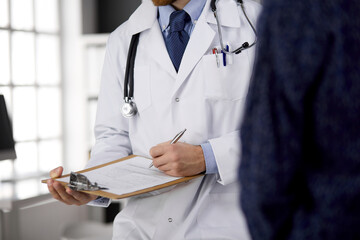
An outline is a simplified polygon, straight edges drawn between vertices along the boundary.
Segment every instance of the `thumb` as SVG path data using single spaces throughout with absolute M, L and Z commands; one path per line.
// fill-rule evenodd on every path
M 58 167 L 50 171 L 50 177 L 53 178 L 59 177 L 61 176 L 63 171 L 63 167 L 59 166 L 61 167 Z

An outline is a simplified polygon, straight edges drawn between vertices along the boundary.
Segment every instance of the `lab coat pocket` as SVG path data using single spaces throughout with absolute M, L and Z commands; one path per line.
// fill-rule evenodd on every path
M 202 228 L 221 228 L 234 226 L 238 227 L 237 225 L 243 221 L 243 216 L 238 203 L 238 193 L 218 193 L 214 194 L 209 194 L 206 201 L 203 206 L 199 213 L 198 218 L 199 226 Z M 221 221 L 214 221 L 214 219 L 221 219 Z
M 238 240 L 239 239 L 246 240 L 250 239 L 247 227 L 245 218 L 240 208 L 238 198 L 239 193 L 220 193 L 212 194 L 210 193 L 200 212 L 199 212 L 197 221 L 199 225 L 199 230 L 201 234 L 202 239 L 234 239 L 234 236 L 239 236 Z
M 150 75 L 150 67 L 148 66 L 139 66 L 134 68 L 134 101 L 140 113 L 144 111 L 150 107 L 151 106 Z
M 204 80 L 204 97 L 207 98 L 213 99 L 236 100 L 245 98 L 247 93 L 249 80 L 251 71 L 249 62 L 248 58 L 246 54 L 232 55 L 228 56 L 228 61 L 226 66 L 224 66 L 223 58 L 222 54 L 217 54 L 218 58 L 219 64 L 217 62 L 216 55 L 212 54 L 203 56 L 202 61 L 203 67 L 202 65 Z M 231 64 L 229 64 L 229 58 L 231 58 Z

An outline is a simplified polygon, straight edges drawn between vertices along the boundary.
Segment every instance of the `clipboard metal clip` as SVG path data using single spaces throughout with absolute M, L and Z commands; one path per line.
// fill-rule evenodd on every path
M 81 190 L 88 191 L 107 190 L 108 188 L 101 187 L 100 188 L 96 182 L 93 184 L 88 179 L 86 176 L 79 173 L 73 172 L 71 172 L 70 177 L 70 183 L 69 181 L 68 187 L 72 189 L 72 190 L 79 191 Z

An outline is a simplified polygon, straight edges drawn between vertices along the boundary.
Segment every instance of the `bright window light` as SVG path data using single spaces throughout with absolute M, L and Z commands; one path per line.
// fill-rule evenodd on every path
M 59 30 L 58 9 L 58 1 L 56 0 L 35 0 L 35 26 L 37 31 L 44 32 L 56 32 Z
M 0 30 L 0 76 L 0 84 L 8 84 L 10 80 L 9 69 L 10 65 L 9 64 L 9 33 L 8 31 Z M 0 8 L 1 10 L 1 6 Z
M 8 6 L 8 0 L 0 0 L 0 27 L 7 27 L 9 23 Z
M 59 137 L 61 134 L 61 96 L 59 88 L 40 88 L 38 91 L 38 125 L 39 129 L 38 134 L 40 138 L 44 138 Z
M 11 27 L 15 29 L 22 30 L 32 30 L 34 26 L 33 21 L 33 1 L 29 0 L 11 0 Z
M 15 141 L 36 140 L 37 125 L 36 112 L 37 111 L 36 104 L 36 93 L 34 88 L 28 87 L 16 87 L 13 91 L 13 121 L 14 135 Z
M 38 164 L 37 157 L 37 147 L 35 142 L 26 142 L 22 143 L 17 143 L 15 147 L 17 154 L 17 158 L 15 161 L 15 169 L 17 174 L 20 175 L 28 174 L 33 173 L 37 171 Z
M 12 160 L 2 160 L 4 161 L 0 161 L 0 182 L 1 180 L 2 179 L 3 179 L 11 177 L 13 172 L 13 167 Z
M 62 165 L 62 148 L 61 141 L 57 140 L 52 140 L 48 141 L 41 141 L 39 144 L 39 163 L 40 171 L 45 172 L 49 172 L 50 170 Z
M 14 84 L 33 84 L 35 81 L 35 52 L 34 48 L 35 44 L 34 34 L 25 32 L 14 32 L 12 35 L 12 76 Z
M 51 85 L 58 84 L 60 80 L 60 71 L 59 40 L 57 36 L 49 35 L 38 35 L 36 42 L 37 75 L 37 82 L 40 84 L 44 84 Z
M 0 162 L 0 179 L 10 179 L 14 177 L 21 177 L 36 176 L 57 166 L 63 165 L 62 114 L 61 56 L 60 49 L 59 0 L 0 0 L 0 94 L 4 95 L 12 123 L 17 157 L 14 161 L 6 160 Z M 21 193 L 29 196 L 34 193 L 34 188 L 29 186 L 27 181 L 21 183 L 17 180 L 16 189 L 21 189 Z

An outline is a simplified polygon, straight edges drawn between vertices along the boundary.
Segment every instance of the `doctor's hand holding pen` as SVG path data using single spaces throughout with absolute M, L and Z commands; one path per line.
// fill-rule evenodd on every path
M 86 193 L 75 191 L 67 187 L 62 186 L 60 183 L 51 179 L 47 181 L 48 188 L 50 193 L 51 193 L 52 197 L 68 205 L 76 205 L 78 206 L 86 204 L 91 201 L 96 199 L 98 197 L 95 195 L 91 195 Z M 61 176 L 63 171 L 63 167 L 59 167 L 50 171 L 50 177 L 53 178 L 59 177 Z
M 198 145 L 193 145 L 185 143 L 176 143 L 184 133 L 186 129 L 181 132 L 175 136 L 175 138 L 171 141 L 159 144 L 155 146 L 150 149 L 150 154 L 153 158 L 153 162 L 151 166 L 154 165 L 154 166 L 168 175 L 178 177 L 192 176 L 200 173 L 205 171 L 206 167 L 205 160 L 203 152 L 202 147 Z

